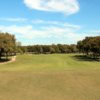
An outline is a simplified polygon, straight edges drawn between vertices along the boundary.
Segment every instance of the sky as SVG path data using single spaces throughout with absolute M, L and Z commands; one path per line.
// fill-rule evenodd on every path
M 36 44 L 42 45 L 61 44 L 77 44 L 77 41 L 84 39 L 87 36 L 99 36 L 100 34 L 100 0 L 0 0 L 0 31 L 3 32 L 9 32 L 10 34 L 14 34 L 16 37 L 18 43 L 18 41 L 22 42 L 22 45 L 38 45 Z

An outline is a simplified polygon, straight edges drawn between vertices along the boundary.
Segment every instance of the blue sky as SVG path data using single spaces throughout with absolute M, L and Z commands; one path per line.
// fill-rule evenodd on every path
M 55 44 L 59 44 L 57 43 L 64 44 L 76 44 L 78 40 L 80 40 L 86 37 L 87 36 L 98 36 L 100 32 L 100 0 L 0 0 L 0 30 L 3 32 L 8 32 L 11 34 L 15 34 L 17 41 L 23 42 L 22 43 L 22 45 L 30 45 L 39 44 L 46 45 L 54 43 Z

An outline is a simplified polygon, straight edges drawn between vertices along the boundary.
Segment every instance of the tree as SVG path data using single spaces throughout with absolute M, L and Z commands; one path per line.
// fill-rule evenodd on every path
M 45 53 L 50 51 L 50 46 L 48 45 L 43 45 L 42 47 L 43 49 L 44 54 Z
M 95 37 L 84 37 L 86 38 L 82 40 L 83 46 L 83 48 L 86 53 L 86 54 L 88 58 L 88 54 L 90 50 L 90 46 L 89 41 Z
M 51 47 L 50 48 L 50 53 L 55 53 L 55 49 Z
M 65 45 L 57 44 L 57 46 L 58 46 L 60 51 L 62 52 L 60 53 L 66 53 L 67 51 L 67 46 Z
M 90 45 L 91 51 L 95 53 L 97 52 L 99 55 L 99 62 L 100 60 L 100 37 L 95 37 L 97 38 L 94 38 L 89 41 Z M 95 58 L 95 55 L 94 56 Z
M 27 52 L 27 47 L 23 46 L 20 46 L 19 49 L 21 50 L 18 50 L 22 52 L 20 53 L 24 52 L 23 53 Z
M 71 44 L 69 48 L 70 48 L 71 52 L 73 53 L 77 52 L 77 48 L 75 44 Z
M 22 45 L 23 44 L 19 41 L 20 42 L 16 42 L 16 46 L 18 46 L 18 47 Z
M 61 52 L 58 47 L 55 49 L 56 54 L 57 53 L 61 53 Z
M 40 53 L 43 53 L 43 49 L 44 48 L 40 47 Z
M 88 58 L 88 53 L 90 49 L 90 44 L 88 43 L 84 45 L 84 50 L 86 53 Z
M 78 41 L 77 43 L 77 47 L 79 50 L 79 52 L 82 52 L 83 50 L 83 45 L 82 41 Z
M 4 51 L 4 36 L 5 34 L 0 32 L 0 59 L 1 61 L 1 56 Z
M 8 59 L 8 53 L 12 52 L 14 48 L 14 41 L 16 41 L 14 35 L 12 35 L 6 32 L 7 33 L 0 33 L 0 58 L 1 60 L 1 56 L 4 51 L 6 54 L 6 59 Z

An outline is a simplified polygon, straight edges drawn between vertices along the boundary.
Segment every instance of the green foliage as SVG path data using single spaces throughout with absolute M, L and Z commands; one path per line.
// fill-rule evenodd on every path
M 95 59 L 95 55 L 99 54 L 99 62 L 100 60 L 100 36 L 96 36 L 98 37 L 87 37 L 81 41 L 78 41 L 77 44 L 77 48 L 80 50 L 84 51 L 87 55 L 88 58 L 88 55 L 89 51 L 94 53 L 93 54 L 93 55 Z
M 10 35 L 12 34 L 0 32 L 0 58 L 1 60 L 1 56 L 3 52 L 7 54 L 7 53 L 11 53 L 15 51 L 15 47 L 17 46 L 15 46 L 16 38 L 15 40 L 15 35 Z
M 55 49 L 52 47 L 50 47 L 50 53 L 55 53 Z
M 39 54 L 40 53 L 45 53 L 46 55 L 47 51 L 49 54 L 50 52 L 55 53 L 74 53 L 78 51 L 78 49 L 77 49 L 75 44 L 69 45 L 65 45 L 59 44 L 57 45 L 54 44 L 50 45 L 33 45 L 29 46 L 31 45 L 27 46 L 21 46 L 21 48 L 26 47 L 27 48 L 27 52 L 34 52 Z M 23 49 L 22 51 L 24 52 Z
M 82 52 L 83 50 L 83 45 L 82 41 L 78 41 L 77 43 L 77 47 L 79 50 L 79 52 Z
M 21 46 L 22 43 L 20 42 L 16 42 L 16 46 L 19 46 L 17 47 Z
M 43 49 L 44 48 L 40 47 L 40 53 L 43 53 Z
M 27 47 L 25 46 L 20 46 L 19 48 L 21 52 L 25 53 L 26 51 L 27 53 Z

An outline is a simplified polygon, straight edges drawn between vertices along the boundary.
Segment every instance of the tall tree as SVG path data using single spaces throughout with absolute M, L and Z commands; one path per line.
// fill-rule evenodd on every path
M 0 33 L 0 58 L 1 60 L 1 56 L 4 51 L 6 54 L 6 59 L 8 59 L 8 53 L 12 52 L 14 47 L 14 42 L 15 40 L 14 35 L 12 35 L 6 32 L 7 33 Z
M 91 51 L 95 53 L 93 54 L 98 53 L 99 55 L 99 62 L 100 60 L 100 37 L 95 37 L 97 38 L 94 38 L 89 41 L 90 45 Z M 95 55 L 94 56 L 95 58 Z
M 83 50 L 83 45 L 82 41 L 78 41 L 77 43 L 77 47 L 79 50 L 79 52 L 82 52 Z

